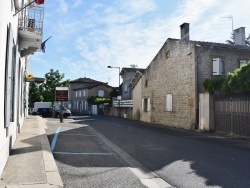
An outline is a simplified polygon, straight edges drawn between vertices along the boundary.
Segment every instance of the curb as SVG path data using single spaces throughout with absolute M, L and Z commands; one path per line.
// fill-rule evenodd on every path
M 43 158 L 47 183 L 49 187 L 53 186 L 59 187 L 63 187 L 63 183 L 60 175 L 54 158 L 52 152 L 50 148 L 49 139 L 48 141 L 47 135 L 45 129 L 47 129 L 46 120 L 40 117 L 38 119 L 40 138 L 41 136 L 41 142 L 43 153 Z

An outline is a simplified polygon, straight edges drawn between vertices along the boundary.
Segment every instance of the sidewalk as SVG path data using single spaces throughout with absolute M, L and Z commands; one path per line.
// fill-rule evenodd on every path
M 0 182 L 0 187 L 11 188 L 15 188 L 19 187 L 24 188 L 29 188 L 34 187 L 38 188 L 63 187 L 63 184 L 55 162 L 53 155 L 52 155 L 48 139 L 45 130 L 47 127 L 45 123 L 45 120 L 38 116 L 28 116 L 22 128 L 12 149 L 6 165 L 2 174 Z

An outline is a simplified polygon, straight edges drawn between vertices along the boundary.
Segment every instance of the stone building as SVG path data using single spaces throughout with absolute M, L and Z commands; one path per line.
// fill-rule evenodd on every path
M 137 71 L 141 71 L 141 72 L 145 70 L 146 69 L 138 68 L 122 68 L 121 72 L 120 73 L 121 76 L 123 80 L 122 86 L 122 90 L 121 97 L 122 95 L 122 100 L 128 100 L 132 99 L 131 89 L 129 88 L 129 84 L 131 81 L 131 80 L 136 72 Z
M 98 81 L 88 78 L 84 77 L 86 78 L 81 78 L 74 80 L 70 81 L 69 92 L 69 102 L 68 106 L 71 110 L 72 112 L 92 114 L 98 114 L 102 113 L 103 109 L 103 106 L 99 106 L 97 110 L 97 106 L 93 107 L 94 106 L 89 105 L 87 99 L 92 96 L 107 97 L 109 97 L 110 92 L 114 89 L 114 88 L 110 86 L 106 83 Z
M 166 125 L 174 127 L 189 129 L 198 128 L 199 116 L 199 93 L 204 92 L 203 83 L 206 78 L 217 77 L 224 77 L 229 72 L 233 71 L 240 66 L 245 63 L 250 59 L 250 47 L 246 46 L 245 41 L 245 33 L 244 28 L 235 29 L 235 45 L 208 42 L 194 41 L 189 40 L 189 23 L 185 23 L 181 25 L 181 39 L 174 39 L 168 38 L 162 47 L 156 55 L 143 74 L 136 74 L 137 81 L 130 84 L 133 89 L 133 98 L 138 100 L 139 95 L 141 98 L 140 102 L 134 103 L 133 110 L 134 118 L 142 121 Z

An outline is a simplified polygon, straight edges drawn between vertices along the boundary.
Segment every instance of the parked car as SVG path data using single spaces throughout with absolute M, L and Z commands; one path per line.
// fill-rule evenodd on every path
M 52 117 L 52 112 L 51 108 L 38 108 L 37 113 L 36 111 L 36 115 L 41 115 L 43 117 Z

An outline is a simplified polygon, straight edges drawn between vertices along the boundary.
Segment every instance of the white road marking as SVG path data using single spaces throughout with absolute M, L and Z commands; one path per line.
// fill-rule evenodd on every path
M 126 163 L 126 164 L 130 166 L 128 167 L 134 175 L 138 177 L 142 183 L 144 185 L 149 188 L 171 188 L 172 186 L 153 172 L 148 169 L 131 156 L 119 147 L 113 143 L 107 138 L 103 135 L 97 131 L 92 127 L 88 126 L 88 127 L 103 143 L 117 154 L 122 161 Z
M 52 141 L 51 148 L 52 153 L 54 151 L 57 139 L 58 136 L 61 128 L 59 126 Z
M 55 154 L 72 155 L 114 155 L 114 153 L 96 153 L 82 152 L 52 152 Z

